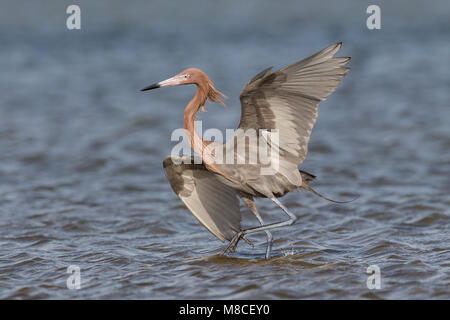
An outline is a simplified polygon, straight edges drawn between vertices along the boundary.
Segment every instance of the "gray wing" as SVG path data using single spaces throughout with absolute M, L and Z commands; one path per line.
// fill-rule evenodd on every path
M 350 58 L 333 58 L 334 54 L 341 48 L 341 42 L 328 47 L 317 53 L 307 58 L 278 71 L 271 73 L 269 68 L 261 72 L 245 85 L 241 92 L 240 97 L 242 109 L 239 127 L 244 130 L 253 129 L 279 130 L 279 152 L 280 156 L 279 163 L 281 174 L 290 176 L 289 180 L 293 183 L 297 183 L 300 178 L 297 168 L 299 164 L 303 162 L 306 156 L 311 132 L 316 120 L 319 102 L 325 99 L 332 93 L 349 70 L 343 66 L 349 62 Z
M 236 190 L 220 182 L 216 174 L 207 170 L 203 164 L 193 164 L 193 158 L 189 157 L 168 156 L 164 159 L 163 164 L 165 174 L 172 188 L 199 222 L 220 240 L 231 240 L 235 232 L 241 231 L 241 215 L 239 201 Z

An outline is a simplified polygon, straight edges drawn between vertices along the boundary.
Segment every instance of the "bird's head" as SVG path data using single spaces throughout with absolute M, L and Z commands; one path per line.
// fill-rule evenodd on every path
M 144 88 L 140 91 L 146 91 L 158 88 L 169 86 L 176 86 L 180 85 L 193 84 L 197 85 L 201 93 L 204 98 L 204 100 L 209 99 L 220 104 L 225 105 L 222 99 L 226 97 L 226 96 L 217 90 L 214 86 L 212 82 L 204 72 L 199 69 L 195 68 L 189 68 L 170 78 L 163 81 L 158 82 Z

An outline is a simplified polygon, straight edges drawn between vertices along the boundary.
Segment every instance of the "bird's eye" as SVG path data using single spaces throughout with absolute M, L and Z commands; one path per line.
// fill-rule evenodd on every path
M 190 75 L 186 74 L 185 73 L 184 78 L 188 79 L 186 78 L 189 78 L 189 76 Z

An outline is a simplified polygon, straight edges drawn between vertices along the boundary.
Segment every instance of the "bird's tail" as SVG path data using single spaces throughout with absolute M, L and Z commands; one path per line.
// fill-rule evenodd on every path
M 340 204 L 344 203 L 348 203 L 356 200 L 358 197 L 354 199 L 346 201 L 339 201 L 328 198 L 314 190 L 309 184 L 309 182 L 315 180 L 316 176 L 304 171 L 300 170 L 298 171 L 300 172 L 302 179 L 302 186 L 298 189 L 304 189 L 311 192 L 316 195 L 328 201 L 335 203 L 340 203 Z

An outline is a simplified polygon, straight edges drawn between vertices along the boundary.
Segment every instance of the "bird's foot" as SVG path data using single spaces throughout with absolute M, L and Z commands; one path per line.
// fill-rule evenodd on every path
M 234 253 L 238 244 L 241 238 L 245 240 L 249 246 L 254 247 L 253 243 L 248 239 L 245 236 L 244 232 L 242 231 L 240 231 L 235 234 L 228 245 L 223 252 L 223 254 L 228 253 L 226 252 Z

